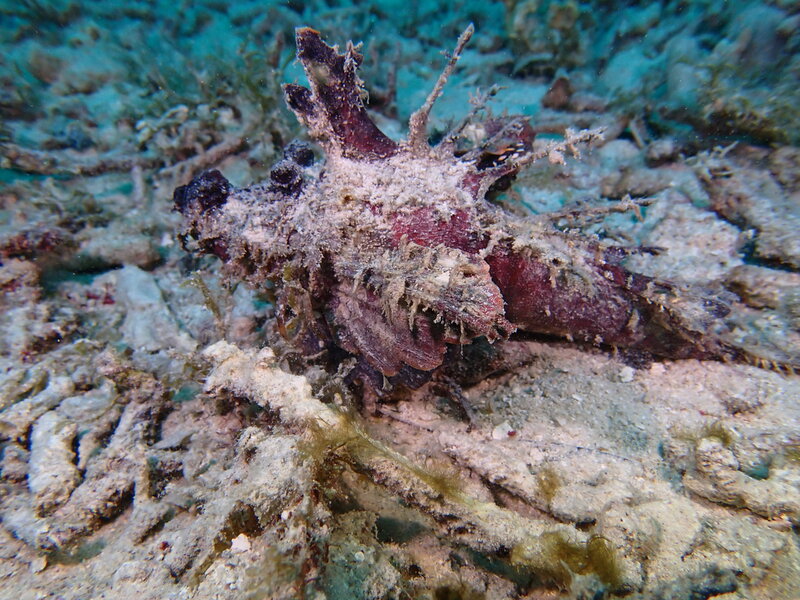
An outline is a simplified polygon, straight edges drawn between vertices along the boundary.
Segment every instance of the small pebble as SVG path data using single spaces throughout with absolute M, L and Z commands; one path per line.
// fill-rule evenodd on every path
M 33 573 L 38 573 L 44 570 L 47 566 L 47 557 L 41 555 L 34 558 L 30 563 L 30 571 Z
M 248 536 L 241 534 L 232 540 L 230 550 L 234 553 L 241 553 L 249 551 L 251 549 L 251 545 Z
M 635 372 L 633 368 L 629 366 L 625 366 L 620 370 L 619 377 L 620 382 L 625 383 L 629 383 L 634 380 Z
M 501 440 L 508 439 L 510 432 L 514 431 L 506 420 L 495 427 L 492 432 L 492 439 L 497 440 Z

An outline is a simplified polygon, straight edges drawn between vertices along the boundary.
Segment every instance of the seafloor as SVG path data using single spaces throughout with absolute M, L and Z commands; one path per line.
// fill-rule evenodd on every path
M 664 0 L 660 2 L 511 0 L 500 2 L 197 1 L 62 2 L 4 0 L 0 5 L 0 445 L 0 599 L 463 598 L 800 599 L 800 379 L 791 371 L 800 354 L 800 8 L 795 1 Z M 464 391 L 473 423 L 440 390 L 425 386 L 408 399 L 364 412 L 336 375 L 302 365 L 276 334 L 269 294 L 222 278 L 219 260 L 190 256 L 176 238 L 181 216 L 172 211 L 172 190 L 208 168 L 218 168 L 237 186 L 264 179 L 286 143 L 305 134 L 283 104 L 279 83 L 304 80 L 294 56 L 294 27 L 312 25 L 331 42 L 365 41 L 363 70 L 373 118 L 390 136 L 402 136 L 410 113 L 422 103 L 446 60 L 441 55 L 470 21 L 477 32 L 434 111 L 433 140 L 468 111 L 476 90 L 499 86 L 490 110 L 527 115 L 542 138 L 597 125 L 606 128 L 604 143 L 563 166 L 534 163 L 498 201 L 521 216 L 568 208 L 579 214 L 628 198 L 655 200 L 641 211 L 564 224 L 612 243 L 660 247 L 661 253 L 629 258 L 628 268 L 662 278 L 737 294 L 729 320 L 741 343 L 774 358 L 755 364 L 641 358 L 557 340 L 510 341 L 490 374 Z

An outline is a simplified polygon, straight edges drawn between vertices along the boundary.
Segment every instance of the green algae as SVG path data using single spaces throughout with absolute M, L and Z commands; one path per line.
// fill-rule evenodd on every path
M 603 583 L 612 588 L 619 586 L 622 580 L 621 572 L 614 549 L 607 539 L 598 535 L 593 535 L 585 542 L 580 542 L 569 539 L 562 531 L 551 531 L 516 546 L 511 550 L 511 564 L 526 567 L 540 577 L 544 583 L 567 590 L 576 575 L 594 575 Z

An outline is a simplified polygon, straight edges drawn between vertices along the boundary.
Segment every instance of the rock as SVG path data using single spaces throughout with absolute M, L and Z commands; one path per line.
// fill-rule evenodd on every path
M 745 160 L 736 160 L 729 164 L 730 173 L 726 176 L 716 177 L 706 183 L 711 202 L 712 208 L 725 218 L 742 227 L 754 229 L 755 255 L 763 260 L 779 262 L 796 269 L 800 268 L 800 238 L 797 234 L 800 229 L 800 194 L 788 195 L 769 171 L 752 166 Z
M 57 408 L 58 413 L 74 422 L 88 423 L 100 417 L 112 406 L 117 397 L 115 385 L 110 380 L 106 380 L 100 387 L 78 395 L 68 397 L 62 400 Z
M 72 445 L 77 432 L 77 426 L 54 411 L 49 411 L 39 418 L 34 425 L 31 437 L 31 449 L 28 478 L 28 486 L 33 496 L 37 512 L 41 514 L 46 514 L 65 502 L 82 478 L 75 465 L 75 455 Z
M 230 548 L 233 553 L 241 553 L 250 551 L 251 545 L 249 539 L 245 534 L 240 534 L 231 541 L 231 548 Z
M 739 462 L 733 452 L 718 438 L 711 437 L 700 439 L 695 449 L 696 473 L 689 473 L 684 476 L 684 484 L 692 492 L 715 502 L 735 506 L 743 506 L 755 513 L 767 518 L 774 518 L 783 514 L 794 522 L 800 521 L 800 501 L 795 487 L 789 483 L 771 477 L 764 480 L 754 479 L 741 472 Z
M 631 48 L 615 53 L 601 75 L 600 80 L 607 89 L 620 96 L 630 96 L 642 92 L 645 88 L 646 82 L 652 77 L 651 73 L 655 72 L 660 68 L 661 59 L 654 59 L 646 57 L 639 45 L 633 45 Z
M 671 138 L 663 138 L 654 141 L 647 146 L 646 153 L 646 162 L 649 167 L 656 167 L 666 163 L 673 162 L 679 156 L 681 148 L 675 139 Z
M 641 151 L 633 142 L 623 139 L 617 139 L 604 144 L 597 152 L 604 166 L 610 169 L 617 169 L 626 165 L 637 166 L 641 164 Z
M 143 268 L 152 268 L 160 261 L 161 257 L 151 237 L 132 230 L 121 221 L 116 221 L 111 226 L 99 229 L 86 228 L 78 236 L 79 247 L 75 255 L 66 263 L 69 267 L 78 270 L 94 270 L 102 268 L 116 267 L 122 265 L 133 265 Z
M 120 300 L 128 311 L 121 329 L 125 340 L 133 349 L 148 352 L 156 352 L 161 350 L 176 349 L 183 352 L 192 352 L 196 347 L 196 343 L 188 334 L 181 330 L 163 298 L 162 294 L 154 277 L 150 274 L 134 266 L 127 266 L 120 270 L 117 277 L 117 292 Z
M 24 437 L 29 426 L 42 415 L 56 406 L 74 390 L 74 385 L 70 377 L 55 377 L 45 389 L 31 397 L 12 405 L 0 415 L 0 435 L 13 439 L 18 439 Z
M 747 264 L 734 267 L 727 275 L 725 279 L 726 285 L 739 296 L 749 306 L 756 308 L 768 308 L 777 309 L 788 300 L 790 294 L 800 293 L 800 274 L 788 272 Z
M 2 458 L 0 461 L 0 475 L 3 479 L 16 482 L 22 481 L 26 478 L 28 471 L 29 452 L 24 448 L 18 444 L 12 442 L 6 444 L 3 449 Z

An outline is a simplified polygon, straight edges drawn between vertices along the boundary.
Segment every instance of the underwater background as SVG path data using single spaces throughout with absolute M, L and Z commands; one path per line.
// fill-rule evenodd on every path
M 797 1 L 666 0 L 659 2 L 549 0 L 461 1 L 90 1 L 0 0 L 0 599 L 78 598 L 521 598 L 798 599 L 800 590 L 800 244 L 800 8 Z M 407 135 L 409 116 L 424 103 L 460 34 L 472 22 L 476 31 L 432 112 L 429 141 L 437 143 L 467 114 L 526 116 L 541 143 L 562 138 L 566 130 L 604 128 L 605 140 L 558 165 L 543 159 L 524 171 L 494 201 L 521 219 L 558 211 L 558 230 L 618 245 L 659 249 L 626 258 L 626 268 L 683 285 L 722 291 L 734 307 L 726 322 L 737 344 L 761 358 L 747 362 L 653 359 L 557 339 L 531 338 L 509 341 L 505 358 L 461 390 L 470 422 L 443 392 L 428 387 L 367 414 L 346 387 L 347 360 L 334 370 L 302 361 L 281 338 L 270 288 L 252 289 L 231 279 L 218 260 L 186 252 L 172 192 L 208 169 L 219 169 L 237 188 L 265 180 L 291 140 L 310 138 L 283 100 L 282 83 L 307 83 L 295 51 L 295 28 L 309 26 L 341 49 L 361 41 L 364 99 L 374 122 L 395 141 Z M 637 210 L 616 210 L 633 199 Z

